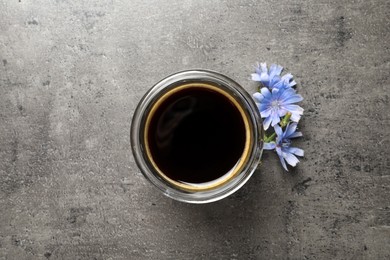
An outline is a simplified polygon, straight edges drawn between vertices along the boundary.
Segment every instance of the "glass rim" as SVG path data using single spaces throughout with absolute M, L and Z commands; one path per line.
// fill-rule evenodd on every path
M 252 98 L 239 84 L 228 77 L 220 73 L 208 70 L 197 69 L 181 71 L 170 75 L 158 82 L 148 90 L 138 104 L 133 116 L 130 133 L 132 150 L 135 161 L 141 172 L 149 181 L 167 196 L 173 199 L 189 203 L 206 203 L 216 201 L 226 197 L 233 193 L 245 184 L 252 175 L 260 161 L 263 148 L 263 144 L 264 132 L 260 115 L 256 105 Z M 242 109 L 246 111 L 246 117 L 250 126 L 250 130 L 246 138 L 251 140 L 247 157 L 235 176 L 229 178 L 221 185 L 208 189 L 198 189 L 193 190 L 181 188 L 164 179 L 157 171 L 147 154 L 144 137 L 146 121 L 154 104 L 160 99 L 162 95 L 171 89 L 190 82 L 195 83 L 206 82 L 224 90 L 229 95 L 237 100 Z

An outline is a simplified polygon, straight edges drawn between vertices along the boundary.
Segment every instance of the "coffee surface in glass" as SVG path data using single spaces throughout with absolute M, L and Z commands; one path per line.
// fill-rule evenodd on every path
M 177 86 L 163 95 L 153 106 L 146 120 L 145 140 L 147 153 L 158 172 L 162 177 L 173 183 L 188 184 L 204 184 L 226 180 L 230 176 L 234 176 L 235 170 L 239 169 L 239 162 L 245 161 L 249 141 L 247 133 L 248 129 L 248 120 L 245 112 L 232 96 L 219 88 L 210 84 L 200 83 L 190 83 Z

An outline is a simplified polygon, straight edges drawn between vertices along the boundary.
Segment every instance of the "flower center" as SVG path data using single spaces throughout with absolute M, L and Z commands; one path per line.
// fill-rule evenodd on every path
M 274 108 L 279 108 L 280 106 L 280 102 L 277 100 L 275 100 L 271 102 L 271 106 Z

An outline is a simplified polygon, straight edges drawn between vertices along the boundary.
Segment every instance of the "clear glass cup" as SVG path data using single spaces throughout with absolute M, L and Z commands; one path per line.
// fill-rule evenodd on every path
M 167 77 L 156 84 L 146 93 L 139 103 L 136 109 L 132 120 L 131 131 L 131 144 L 134 158 L 139 168 L 145 177 L 164 194 L 169 197 L 176 200 L 189 203 L 206 203 L 216 201 L 226 197 L 235 192 L 246 183 L 256 169 L 262 156 L 264 132 L 260 115 L 258 109 L 251 96 L 237 83 L 228 77 L 216 72 L 203 70 L 189 70 L 176 73 Z M 215 181 L 199 185 L 183 184 L 171 179 L 158 169 L 151 156 L 147 144 L 146 130 L 148 122 L 150 116 L 154 108 L 164 96 L 171 91 L 184 85 L 195 85 L 197 84 L 211 86 L 213 90 L 217 91 L 223 94 L 235 104 L 240 112 L 245 122 L 246 132 L 246 139 L 245 149 L 239 161 L 230 172 L 230 174 L 222 177 Z

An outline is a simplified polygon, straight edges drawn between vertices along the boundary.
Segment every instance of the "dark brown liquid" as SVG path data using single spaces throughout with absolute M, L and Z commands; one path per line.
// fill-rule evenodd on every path
M 192 87 L 178 91 L 167 98 L 156 110 L 151 119 L 147 136 L 151 155 L 160 170 L 169 178 L 179 182 L 194 183 L 202 183 L 214 180 L 228 173 L 236 164 L 243 153 L 246 139 L 244 121 L 237 107 L 224 95 L 209 89 L 200 87 Z

